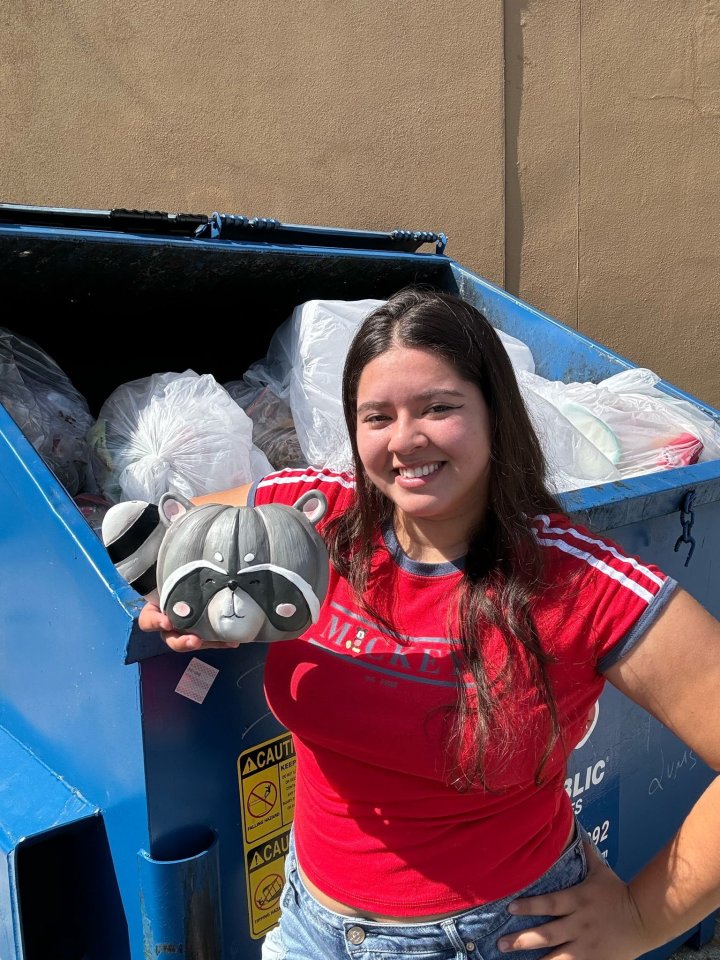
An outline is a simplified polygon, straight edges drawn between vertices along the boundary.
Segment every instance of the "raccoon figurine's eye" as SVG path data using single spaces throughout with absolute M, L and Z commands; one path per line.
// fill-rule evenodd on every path
M 192 610 L 189 604 L 184 601 L 177 601 L 173 606 L 173 613 L 177 616 L 183 618 L 187 618 L 191 614 Z
M 283 617 L 288 618 L 292 616 L 296 613 L 297 608 L 293 604 L 289 603 L 281 603 L 276 606 L 275 611 L 277 615 Z
M 213 584 L 216 582 L 214 578 L 210 577 L 209 577 L 204 580 L 204 585 Z

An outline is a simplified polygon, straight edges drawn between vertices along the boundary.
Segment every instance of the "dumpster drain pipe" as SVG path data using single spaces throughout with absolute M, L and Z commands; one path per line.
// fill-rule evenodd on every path
M 144 952 L 145 960 L 177 956 L 185 960 L 221 960 L 223 955 L 220 898 L 220 878 L 217 834 L 213 833 L 207 837 L 207 845 L 195 854 L 175 859 L 153 859 L 144 849 L 138 852 Z

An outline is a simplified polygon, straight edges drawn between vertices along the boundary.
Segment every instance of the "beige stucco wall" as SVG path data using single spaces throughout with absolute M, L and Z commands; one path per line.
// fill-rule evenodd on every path
M 156 0 L 7 0 L 0 11 L 0 199 L 10 202 L 105 208 L 123 206 L 207 213 L 217 210 L 296 222 L 380 229 L 400 227 L 443 230 L 450 236 L 448 254 L 572 326 L 720 407 L 718 308 L 720 301 L 720 178 L 720 0 L 422 0 L 299 1 L 281 4 L 258 0 Z

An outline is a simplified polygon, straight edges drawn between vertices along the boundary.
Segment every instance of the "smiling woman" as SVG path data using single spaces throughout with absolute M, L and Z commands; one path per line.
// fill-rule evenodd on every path
M 584 737 L 606 679 L 682 738 L 692 755 L 720 768 L 720 624 L 661 570 L 567 517 L 547 487 L 545 462 L 503 344 L 487 319 L 468 303 L 445 292 L 412 288 L 395 295 L 367 316 L 350 345 L 343 376 L 343 410 L 353 452 L 352 473 L 303 468 L 270 474 L 248 491 L 250 505 L 293 504 L 309 490 L 322 491 L 329 507 L 318 528 L 331 557 L 327 593 L 316 622 L 297 638 L 270 645 L 264 687 L 270 710 L 293 735 L 297 761 L 295 812 L 279 926 L 267 936 L 263 957 L 287 960 L 346 960 L 348 955 L 419 956 L 435 960 L 474 954 L 492 960 L 508 953 L 524 960 L 630 960 L 669 940 L 720 906 L 720 803 L 717 782 L 709 786 L 670 844 L 627 885 L 606 867 L 576 818 L 566 788 L 568 756 Z M 172 631 L 170 621 L 149 603 L 139 618 L 143 630 L 164 630 L 168 645 L 180 652 L 206 647 L 197 636 Z M 217 495 L 223 503 L 246 495 L 244 490 Z

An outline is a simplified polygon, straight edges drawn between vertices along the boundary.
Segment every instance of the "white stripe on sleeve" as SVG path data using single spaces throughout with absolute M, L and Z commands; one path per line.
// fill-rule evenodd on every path
M 659 586 L 664 583 L 664 578 L 659 576 L 634 558 L 621 553 L 612 545 L 600 539 L 591 537 L 572 527 L 564 528 L 550 526 L 550 519 L 546 516 L 540 516 L 536 519 L 542 520 L 545 533 L 572 536 L 579 540 L 601 548 L 609 553 L 621 562 L 626 563 L 638 572 Z

